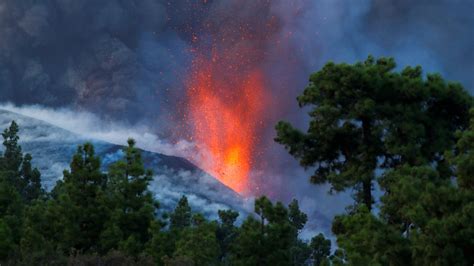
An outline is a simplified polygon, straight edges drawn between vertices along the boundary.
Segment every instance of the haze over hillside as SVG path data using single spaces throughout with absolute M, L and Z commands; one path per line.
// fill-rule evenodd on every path
M 185 159 L 152 152 L 142 151 L 144 162 L 147 167 L 154 171 L 154 179 L 150 185 L 155 197 L 160 203 L 163 210 L 169 211 L 173 209 L 181 196 L 185 195 L 191 200 L 191 204 L 194 209 L 212 217 L 217 216 L 217 210 L 231 208 L 244 211 L 244 200 L 236 193 L 205 173 Z M 117 145 L 86 137 L 39 120 L 8 111 L 0 109 L 0 127 L 3 131 L 14 120 L 20 125 L 20 142 L 24 152 L 31 153 L 33 157 L 33 164 L 40 170 L 44 186 L 49 190 L 55 185 L 57 180 L 62 179 L 64 170 L 69 168 L 70 161 L 78 146 L 88 141 L 93 143 L 97 154 L 102 158 L 103 168 L 105 171 L 109 165 L 123 157 L 122 146 Z

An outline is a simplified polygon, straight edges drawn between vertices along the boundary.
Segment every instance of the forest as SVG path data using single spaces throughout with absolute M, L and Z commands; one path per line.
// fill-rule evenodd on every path
M 203 215 L 192 210 L 185 194 L 171 213 L 163 213 L 148 187 L 154 173 L 146 168 L 134 139 L 130 139 L 124 148 L 124 156 L 104 171 L 91 143 L 79 146 L 62 178 L 51 191 L 46 191 L 41 185 L 41 174 L 34 166 L 34 157 L 23 152 L 20 144 L 21 126 L 14 121 L 3 132 L 3 152 L 0 158 L 0 265 L 472 265 L 474 259 L 474 109 L 472 96 L 458 83 L 445 81 L 439 74 L 424 74 L 420 66 L 398 69 L 393 58 L 376 58 L 369 56 L 365 61 L 352 64 L 330 62 L 310 76 L 308 86 L 297 99 L 299 105 L 310 117 L 305 132 L 284 121 L 277 123 L 275 141 L 283 146 L 305 168 L 313 171 L 309 181 L 314 184 L 331 184 L 331 192 L 353 191 L 353 203 L 333 219 L 332 232 L 337 240 L 333 243 L 321 233 L 310 239 L 302 239 L 300 234 L 308 219 L 294 199 L 287 205 L 262 196 L 255 200 L 253 213 L 238 223 L 239 212 L 229 209 L 218 211 L 218 220 L 209 220 Z

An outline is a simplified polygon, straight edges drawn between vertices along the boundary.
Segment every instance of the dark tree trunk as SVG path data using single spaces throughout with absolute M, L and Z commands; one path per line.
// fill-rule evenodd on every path
M 363 181 L 363 191 L 362 189 L 363 197 L 363 202 L 367 207 L 369 210 L 370 211 L 371 211 L 372 205 L 372 183 L 371 179 L 368 179 Z
M 373 146 L 375 145 L 372 141 L 372 123 L 368 118 L 363 118 L 362 121 L 363 145 L 365 146 L 364 166 L 366 172 L 363 177 L 362 184 L 362 203 L 364 203 L 370 211 L 372 208 L 372 181 L 376 165 L 377 156 L 375 151 L 376 147 Z
M 259 243 L 260 244 L 260 248 L 263 247 L 264 243 L 263 243 L 265 235 L 265 218 L 263 212 L 263 208 L 262 206 L 261 221 L 261 233 Z M 262 261 L 263 254 L 260 254 L 258 257 L 257 262 L 257 266 L 262 266 L 263 264 L 263 259 Z

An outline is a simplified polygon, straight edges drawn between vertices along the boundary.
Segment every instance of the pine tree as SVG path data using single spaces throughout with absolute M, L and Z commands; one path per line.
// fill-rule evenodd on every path
M 288 207 L 288 216 L 290 224 L 292 228 L 292 244 L 290 250 L 291 265 L 303 265 L 307 261 L 311 254 L 311 250 L 307 243 L 298 238 L 299 234 L 304 227 L 308 219 L 307 215 L 300 210 L 298 201 L 295 199 L 291 201 Z
M 108 174 L 110 179 L 107 190 L 108 199 L 109 205 L 112 210 L 112 216 L 102 237 L 102 243 L 109 242 L 106 246 L 106 249 L 114 248 L 118 248 L 122 250 L 127 254 L 137 256 L 144 250 L 144 245 L 151 239 L 150 228 L 155 218 L 155 214 L 158 204 L 153 198 L 152 194 L 148 189 L 148 185 L 152 178 L 152 172 L 149 170 L 145 170 L 140 151 L 135 146 L 135 141 L 129 138 L 128 145 L 124 150 L 125 155 L 123 159 L 111 165 Z
M 310 248 L 311 248 L 312 256 L 314 263 L 313 265 L 318 266 L 330 263 L 328 261 L 331 249 L 331 244 L 330 240 L 326 239 L 323 234 L 322 235 L 321 233 L 311 239 Z
M 421 67 L 408 67 L 400 72 L 395 72 L 396 62 L 390 58 L 381 58 L 376 61 L 370 56 L 365 62 L 360 62 L 353 65 L 328 63 L 319 71 L 311 75 L 309 85 L 298 99 L 299 107 L 311 107 L 309 114 L 311 119 L 308 130 L 304 133 L 285 122 L 279 122 L 276 127 L 277 131 L 276 141 L 284 145 L 292 156 L 298 159 L 302 166 L 317 168 L 310 180 L 315 183 L 330 182 L 333 190 L 340 191 L 349 188 L 356 188 L 356 201 L 371 209 L 373 202 L 372 192 L 376 169 L 390 169 L 403 164 L 413 165 L 434 164 L 442 167 L 444 163 L 443 152 L 454 144 L 454 131 L 465 129 L 468 125 L 468 111 L 472 104 L 472 99 L 459 83 L 446 83 L 439 75 L 430 75 L 423 79 Z
M 31 155 L 27 154 L 23 157 L 22 149 L 18 142 L 20 138 L 18 135 L 19 131 L 18 124 L 13 120 L 9 127 L 2 134 L 3 139 L 4 153 L 0 158 L 0 219 L 2 222 L 2 228 L 5 239 L 3 243 L 5 249 L 9 250 L 9 255 L 15 257 L 19 256 L 18 247 L 20 242 L 24 217 L 25 203 L 29 203 L 33 200 L 38 198 L 42 193 L 40 173 L 36 168 L 32 170 L 31 161 Z
M 180 237 L 176 244 L 176 250 L 173 257 L 177 258 L 184 257 L 191 259 L 195 265 L 217 265 L 219 258 L 219 245 L 216 237 L 217 223 L 215 222 L 209 222 L 200 214 L 195 214 L 192 219 L 193 221 L 192 226 L 185 228 L 180 235 Z
M 0 262 L 6 260 L 14 250 L 16 247 L 14 241 L 14 236 L 12 231 L 7 223 L 1 219 L 0 220 Z
M 23 180 L 24 186 L 22 193 L 24 198 L 28 203 L 35 199 L 39 198 L 44 192 L 42 188 L 41 181 L 41 175 L 38 169 L 36 168 L 33 169 L 31 163 L 32 157 L 30 154 L 26 154 L 23 159 L 21 170 L 21 176 Z
M 55 225 L 61 234 L 59 244 L 67 254 L 73 248 L 81 252 L 100 252 L 99 237 L 103 229 L 108 218 L 109 213 L 107 207 L 104 203 L 104 192 L 107 181 L 107 176 L 101 172 L 101 165 L 100 160 L 95 154 L 94 147 L 90 142 L 78 147 L 76 154 L 73 157 L 69 170 L 64 170 L 64 177 L 63 181 L 58 181 L 54 193 L 55 197 L 49 206 L 48 211 L 58 216 L 54 218 Z
M 170 223 L 171 221 L 170 228 L 173 230 L 180 230 L 189 227 L 191 224 L 191 220 L 192 216 L 191 212 L 191 208 L 188 203 L 187 197 L 186 196 L 182 196 L 178 203 L 178 205 L 174 211 L 170 216 Z
M 225 263 L 227 261 L 230 259 L 231 250 L 231 246 L 237 236 L 238 231 L 235 225 L 234 225 L 239 215 L 239 213 L 235 211 L 231 210 L 219 210 L 218 213 L 219 219 L 219 223 L 216 234 L 218 242 L 220 247 L 220 251 L 219 260 Z
M 296 203 L 290 204 L 293 209 L 293 215 L 290 219 L 289 210 L 280 202 L 273 204 L 267 197 L 260 197 L 255 202 L 255 212 L 260 218 L 248 217 L 241 226 L 238 231 L 238 235 L 233 245 L 232 262 L 238 265 L 291 265 L 296 262 L 304 262 L 308 259 L 310 254 L 303 242 L 296 241 L 298 229 L 294 227 L 302 228 L 303 214 L 299 212 L 299 208 Z M 294 223 L 297 219 L 298 223 Z
M 4 140 L 3 144 L 5 148 L 2 160 L 2 170 L 11 172 L 14 176 L 17 173 L 22 163 L 22 151 L 21 146 L 18 144 L 19 140 L 18 132 L 19 134 L 19 128 L 18 124 L 14 121 L 12 121 L 10 127 L 4 130 L 2 134 Z

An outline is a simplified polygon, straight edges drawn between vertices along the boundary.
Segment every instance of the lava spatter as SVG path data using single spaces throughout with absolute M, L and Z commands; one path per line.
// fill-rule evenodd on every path
M 240 193 L 245 193 L 248 189 L 249 177 L 253 169 L 258 163 L 258 159 L 261 130 L 264 129 L 265 114 L 268 110 L 269 91 L 265 86 L 265 76 L 263 64 L 265 58 L 267 46 L 273 42 L 278 31 L 278 22 L 275 16 L 271 14 L 269 1 L 248 2 L 244 7 L 240 1 L 233 1 L 228 7 L 235 11 L 246 7 L 253 12 L 242 12 L 240 16 L 221 8 L 218 12 L 209 12 L 213 15 L 202 22 L 200 29 L 196 32 L 192 32 L 193 47 L 192 52 L 193 59 L 190 73 L 186 81 L 187 90 L 186 105 L 187 110 L 186 121 L 192 128 L 191 138 L 203 156 L 192 158 L 195 163 L 229 187 Z

